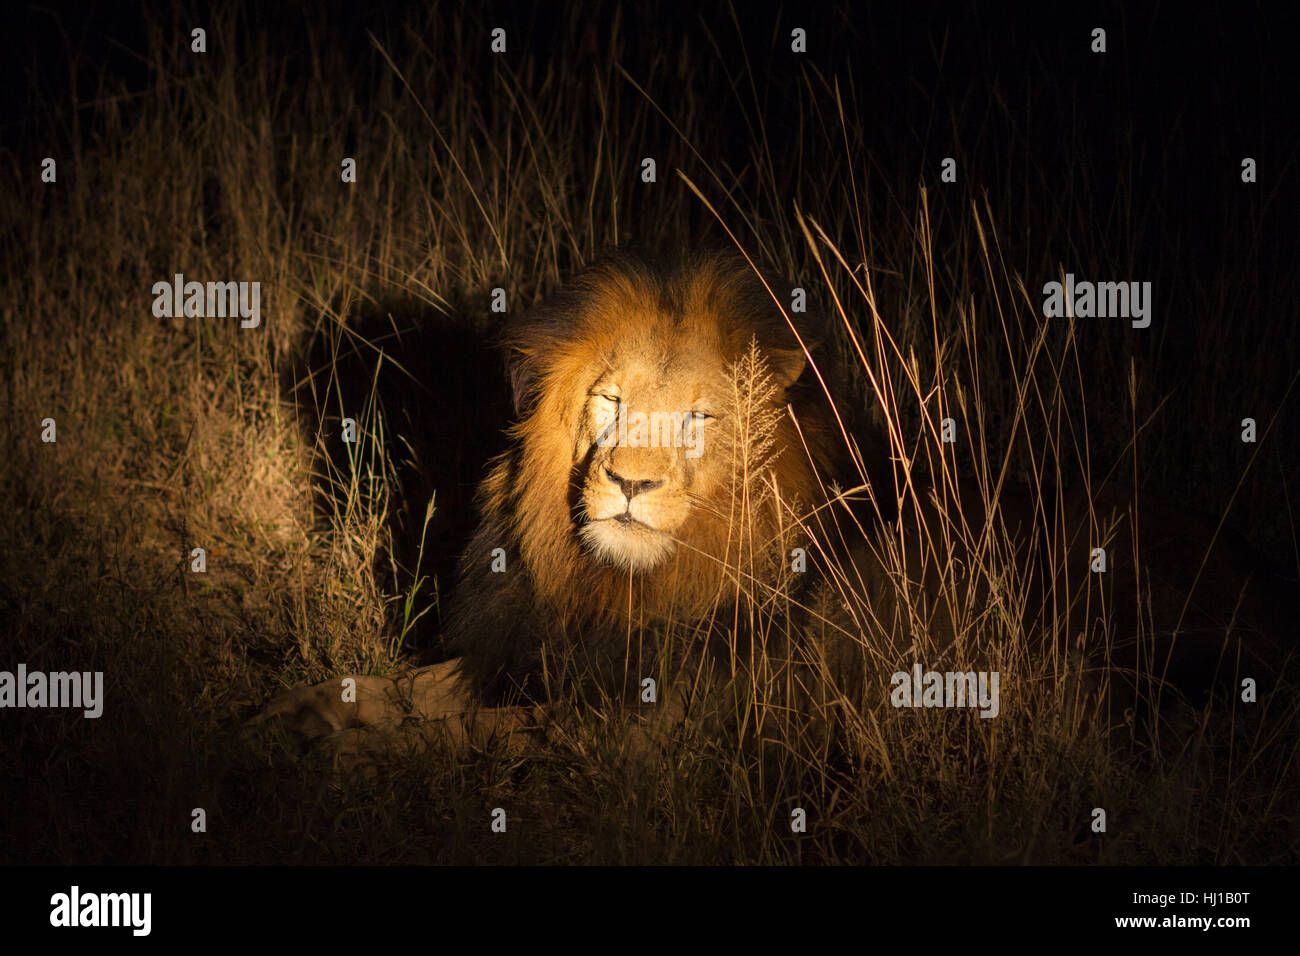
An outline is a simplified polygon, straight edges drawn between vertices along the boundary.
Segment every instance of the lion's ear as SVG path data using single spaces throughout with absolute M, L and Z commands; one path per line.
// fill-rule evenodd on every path
M 767 352 L 767 360 L 770 367 L 782 388 L 787 388 L 794 384 L 801 376 L 807 364 L 807 359 L 803 349 L 772 349 Z
M 512 402 L 516 416 L 521 416 L 524 412 L 536 378 L 534 363 L 528 353 L 518 347 L 511 347 L 507 353 L 507 362 L 511 386 Z

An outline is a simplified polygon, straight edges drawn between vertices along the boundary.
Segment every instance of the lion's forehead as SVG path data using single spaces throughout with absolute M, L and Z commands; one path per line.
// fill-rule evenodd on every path
M 626 354 L 615 354 L 607 361 L 598 364 L 590 371 L 591 387 L 616 386 L 621 400 L 629 404 L 667 404 L 672 407 L 685 406 L 700 399 L 715 397 L 727 384 L 726 361 L 712 349 L 687 345 Z

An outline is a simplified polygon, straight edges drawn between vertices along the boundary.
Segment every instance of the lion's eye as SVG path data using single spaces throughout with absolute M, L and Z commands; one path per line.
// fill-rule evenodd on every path
M 710 413 L 698 410 L 695 410 L 690 413 L 696 422 L 700 422 L 714 420 L 717 416 Z
M 616 405 L 620 402 L 620 397 L 616 392 L 594 391 L 592 397 L 600 399 Z

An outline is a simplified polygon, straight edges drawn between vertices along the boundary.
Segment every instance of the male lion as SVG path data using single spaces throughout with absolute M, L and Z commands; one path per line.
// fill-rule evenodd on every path
M 644 678 L 655 649 L 643 645 L 665 627 L 698 624 L 747 593 L 772 591 L 789 563 L 792 508 L 826 501 L 825 483 L 841 472 L 843 440 L 833 429 L 822 389 L 802 381 L 809 341 L 800 341 L 771 289 L 735 256 L 707 253 L 662 264 L 622 252 L 609 256 L 507 328 L 503 337 L 517 417 L 509 450 L 493 463 L 476 496 L 481 522 L 461 560 L 443 643 L 457 658 L 397 681 L 358 677 L 356 700 L 344 700 L 337 681 L 288 693 L 261 716 L 296 715 L 299 730 L 309 738 L 351 727 L 383 727 L 411 712 L 432 718 L 465 712 L 483 703 L 543 696 L 542 672 L 615 695 Z
M 373 749 L 384 740 L 406 739 L 402 718 L 473 715 L 437 725 L 439 734 L 533 726 L 539 709 L 477 710 L 483 704 L 545 701 L 557 685 L 628 701 L 649 677 L 672 683 L 682 664 L 718 664 L 723 681 L 746 675 L 751 701 L 765 682 L 797 687 L 778 709 L 832 712 L 846 693 L 877 700 L 887 697 L 892 673 L 943 668 L 1026 674 L 1026 658 L 1052 653 L 1053 673 L 1097 700 L 1100 686 L 1128 684 L 1120 709 L 1170 675 L 1197 692 L 1236 677 L 1239 635 L 1267 644 L 1268 601 L 1246 601 L 1245 564 L 1205 550 L 1218 535 L 1125 488 L 1083 490 L 1064 502 L 1053 494 L 937 482 L 930 491 L 912 474 L 880 496 L 870 486 L 879 468 L 822 386 L 822 368 L 806 375 L 813 329 L 796 329 L 781 296 L 734 256 L 705 253 L 662 265 L 624 252 L 597 263 L 542 305 L 510 324 L 503 337 L 517 418 L 508 451 L 493 463 L 477 494 L 480 524 L 461 560 L 443 642 L 455 658 L 396 680 L 358 677 L 354 697 L 337 680 L 285 694 L 260 717 L 285 716 L 308 739 L 333 733 L 336 752 Z M 852 446 L 858 482 L 875 507 L 864 518 L 830 487 L 846 478 Z M 681 708 L 681 682 L 666 690 L 667 714 Z M 1134 518 L 1140 512 L 1153 528 L 1139 549 Z M 1096 549 L 1107 549 L 1112 565 L 1096 574 Z M 1081 692 L 1059 690 L 1057 704 Z
M 823 398 L 801 382 L 806 355 L 771 293 L 742 262 L 709 254 L 660 269 L 626 254 L 601 262 L 507 331 L 505 338 L 518 423 L 510 432 L 516 444 L 492 467 L 478 494 L 482 522 L 460 563 L 458 591 L 450 614 L 448 647 L 460 656 L 461 671 L 476 694 L 494 698 L 512 690 L 531 690 L 545 654 L 580 675 L 624 670 L 627 638 L 660 624 L 698 621 L 715 611 L 733 585 L 742 547 L 775 548 L 781 540 L 781 503 L 826 500 L 820 485 L 837 469 Z M 738 395 L 734 371 L 753 343 L 767 368 L 769 387 Z M 746 492 L 751 499 L 741 540 L 741 510 Z M 775 493 L 758 494 L 764 483 Z

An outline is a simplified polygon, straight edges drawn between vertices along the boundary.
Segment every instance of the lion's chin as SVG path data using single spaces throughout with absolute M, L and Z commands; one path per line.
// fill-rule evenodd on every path
M 582 527 L 580 535 L 586 548 L 600 560 L 633 571 L 649 570 L 664 562 L 674 551 L 675 543 L 672 537 L 637 521 L 623 522 L 613 518 L 586 522 Z

